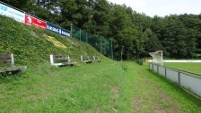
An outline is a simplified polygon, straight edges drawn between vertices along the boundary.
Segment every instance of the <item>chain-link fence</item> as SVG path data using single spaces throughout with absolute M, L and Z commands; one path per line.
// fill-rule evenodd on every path
M 111 39 L 107 39 L 103 37 L 96 35 L 92 35 L 82 30 L 76 26 L 75 25 L 71 25 L 71 37 L 76 39 L 87 43 L 94 47 L 94 48 L 107 57 L 113 59 L 113 52 L 112 45 L 112 41 Z

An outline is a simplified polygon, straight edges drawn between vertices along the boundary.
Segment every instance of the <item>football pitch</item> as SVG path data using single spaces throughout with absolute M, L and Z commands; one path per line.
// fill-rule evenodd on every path
M 192 62 L 194 63 L 190 62 L 186 63 L 187 62 L 183 63 L 177 63 L 179 62 L 175 63 L 176 62 L 173 63 L 168 62 L 164 63 L 164 66 L 169 67 L 170 67 L 183 70 L 191 72 L 196 73 L 201 75 L 201 63 L 196 63 Z

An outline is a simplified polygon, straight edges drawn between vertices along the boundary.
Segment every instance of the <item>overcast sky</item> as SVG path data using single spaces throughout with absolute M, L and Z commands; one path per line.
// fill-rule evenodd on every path
M 165 15 L 176 14 L 185 14 L 183 13 L 192 14 L 201 14 L 201 0 L 107 0 L 110 2 L 118 4 L 126 4 L 126 6 L 128 6 L 132 7 L 132 9 L 140 13 L 142 13 L 142 12 L 149 16 L 154 17 L 152 16 L 156 15 L 164 17 Z

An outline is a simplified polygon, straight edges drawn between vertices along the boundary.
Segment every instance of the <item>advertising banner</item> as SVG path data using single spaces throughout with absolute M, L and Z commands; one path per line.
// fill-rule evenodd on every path
M 60 34 L 61 34 L 61 28 L 48 22 L 47 21 L 47 25 L 46 29 L 55 33 Z
M 46 22 L 43 21 L 33 17 L 29 15 L 25 15 L 25 23 L 29 25 L 31 25 L 45 29 L 46 29 Z
M 0 3 L 0 15 L 3 15 L 14 19 L 19 22 L 24 23 L 25 23 L 25 14 L 12 8 L 11 8 Z
M 61 29 L 61 35 L 64 36 L 70 36 L 70 32 L 62 28 Z
M 64 29 L 52 24 L 48 22 L 47 21 L 47 25 L 46 29 L 55 33 L 59 34 L 63 36 L 70 36 L 70 32 Z

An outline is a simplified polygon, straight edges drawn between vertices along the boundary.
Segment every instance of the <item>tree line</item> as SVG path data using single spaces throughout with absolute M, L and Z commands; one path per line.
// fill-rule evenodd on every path
M 174 58 L 201 58 L 201 15 L 188 14 L 174 15 L 170 15 L 163 17 L 156 16 L 150 17 L 143 13 L 139 13 L 131 9 L 133 8 L 123 5 L 119 5 L 111 3 L 106 0 L 22 0 L 2 0 L 2 1 L 18 8 L 30 14 L 41 18 L 64 28 L 70 30 L 70 25 L 73 24 L 79 27 L 89 33 L 99 35 L 113 40 L 113 49 L 114 59 L 120 60 L 121 53 L 123 49 L 123 59 L 126 60 L 141 58 L 148 56 L 148 53 L 158 50 L 163 50 L 164 56 Z

